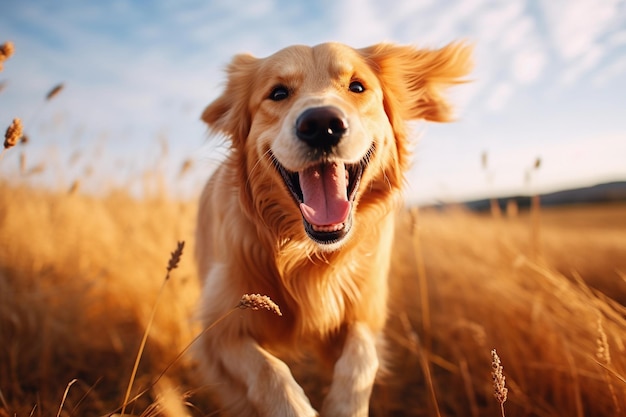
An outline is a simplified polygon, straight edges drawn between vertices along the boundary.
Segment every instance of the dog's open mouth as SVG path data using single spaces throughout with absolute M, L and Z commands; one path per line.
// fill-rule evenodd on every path
M 299 172 L 292 172 L 285 169 L 274 157 L 273 159 L 276 167 L 292 196 L 298 205 L 301 212 L 306 233 L 316 242 L 322 244 L 331 244 L 339 242 L 348 234 L 352 225 L 352 207 L 356 197 L 359 184 L 372 151 L 371 149 L 361 161 L 353 164 L 346 164 L 336 161 L 319 163 Z

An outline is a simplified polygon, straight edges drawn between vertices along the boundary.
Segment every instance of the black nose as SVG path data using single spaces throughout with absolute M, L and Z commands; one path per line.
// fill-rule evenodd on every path
M 348 123 L 344 115 L 338 108 L 330 106 L 319 107 L 307 109 L 297 118 L 296 125 L 296 134 L 298 138 L 314 148 L 321 148 L 328 149 L 336 145 L 348 130 Z

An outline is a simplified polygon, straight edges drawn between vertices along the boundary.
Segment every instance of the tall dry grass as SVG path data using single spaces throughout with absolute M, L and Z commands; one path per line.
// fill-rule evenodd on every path
M 158 199 L 138 201 L 121 192 L 102 198 L 48 192 L 23 186 L 14 187 L 2 182 L 0 186 L 0 338 L 0 390 L 6 404 L 0 403 L 0 415 L 20 416 L 37 415 L 55 415 L 67 384 L 74 379 L 79 380 L 71 387 L 62 415 L 100 415 L 118 408 L 129 380 L 133 362 L 166 268 L 168 254 L 175 242 L 193 235 L 193 208 L 188 204 Z M 197 291 L 192 260 L 183 258 L 166 287 L 154 321 L 135 385 L 138 392 L 161 369 L 165 368 L 192 337 L 191 315 Z M 145 409 L 153 402 L 148 396 L 132 405 L 131 409 Z M 187 366 L 182 360 L 177 366 Z
M 372 397 L 372 416 L 500 416 L 614 416 L 626 412 L 626 308 L 626 206 L 616 205 L 542 211 L 542 251 L 533 257 L 531 221 L 526 213 L 513 219 L 479 216 L 457 209 L 401 213 L 393 268 L 388 341 L 389 374 L 383 377 Z M 168 256 L 177 240 L 193 243 L 194 203 L 181 203 L 167 198 L 133 199 L 124 190 L 101 197 L 45 191 L 0 182 L 0 416 L 100 416 L 120 412 L 138 350 L 166 271 Z M 214 410 L 205 388 L 193 379 L 193 362 L 184 354 L 199 331 L 191 318 L 198 290 L 191 257 L 182 256 L 179 268 L 172 272 L 158 305 L 125 412 L 132 415 L 210 415 Z M 328 375 L 318 375 L 318 367 L 311 363 L 293 369 L 315 404 L 323 394 Z M 508 396 L 503 408 L 494 395 L 491 351 L 495 349 L 502 361 Z
M 493 400 L 493 389 L 489 376 L 490 350 L 495 348 L 505 364 L 508 392 L 506 416 L 601 416 L 618 415 L 626 410 L 626 360 L 624 349 L 626 326 L 624 305 L 611 299 L 625 299 L 626 229 L 623 224 L 626 205 L 576 209 L 576 218 L 587 219 L 584 226 L 562 220 L 560 224 L 550 225 L 550 219 L 559 215 L 560 210 L 542 212 L 542 251 L 533 259 L 536 249 L 530 246 L 534 232 L 528 215 L 508 220 L 477 216 L 455 210 L 419 214 L 417 221 L 421 255 L 429 285 L 430 334 L 419 333 L 424 315 L 416 305 L 418 289 L 412 270 L 416 259 L 414 249 L 404 245 L 403 259 L 395 264 L 396 292 L 404 295 L 399 314 L 408 316 L 419 341 L 431 339 L 433 348 L 425 352 L 433 366 L 432 379 L 437 395 L 438 406 L 444 415 L 499 415 L 499 404 Z M 416 372 L 416 360 L 413 366 L 402 365 L 398 379 L 405 386 L 424 385 L 425 373 Z M 616 354 L 603 364 L 597 357 L 598 319 L 602 321 L 606 339 L 606 349 Z M 429 397 L 423 394 L 415 395 L 412 387 L 406 398 L 416 399 L 411 409 L 421 407 L 425 413 L 412 415 L 428 415 Z M 399 320 L 391 320 L 391 334 L 401 346 L 407 330 Z M 585 270 L 589 279 L 574 266 L 566 264 L 568 259 L 576 259 L 579 265 L 590 264 Z M 406 346 L 399 358 L 410 357 L 411 351 L 424 350 L 424 343 L 416 347 Z M 610 227 L 605 218 L 612 216 L 621 218 Z M 398 230 L 410 229 L 409 219 Z

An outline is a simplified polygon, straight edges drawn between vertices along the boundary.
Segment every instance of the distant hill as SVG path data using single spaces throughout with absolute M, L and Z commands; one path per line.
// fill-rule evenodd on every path
M 570 189 L 544 194 L 540 196 L 542 206 L 554 206 L 574 204 L 626 201 L 626 181 L 620 181 L 600 184 L 588 187 Z M 500 207 L 504 209 L 508 201 L 514 200 L 519 208 L 525 208 L 530 206 L 530 196 L 510 196 L 497 198 Z M 490 209 L 490 199 L 483 199 L 464 202 L 463 205 L 474 211 L 485 211 Z

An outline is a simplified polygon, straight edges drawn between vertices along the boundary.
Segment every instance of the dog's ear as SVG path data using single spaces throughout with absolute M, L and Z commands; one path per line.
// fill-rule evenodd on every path
M 230 137 L 234 143 L 245 140 L 249 132 L 251 121 L 251 117 L 249 109 L 249 100 L 252 90 L 252 77 L 256 70 L 259 59 L 247 54 L 241 54 L 234 57 L 227 68 L 227 84 L 221 95 L 206 107 L 201 117 L 203 121 L 207 123 L 212 130 L 223 133 Z
M 397 113 L 393 117 L 399 117 L 404 120 L 422 119 L 439 122 L 451 121 L 452 115 L 451 108 L 442 94 L 447 87 L 465 82 L 464 77 L 471 71 L 472 65 L 471 58 L 472 48 L 464 44 L 458 43 L 448 45 L 440 49 L 419 49 L 409 46 L 402 46 L 383 43 L 359 50 L 381 80 L 387 112 Z

